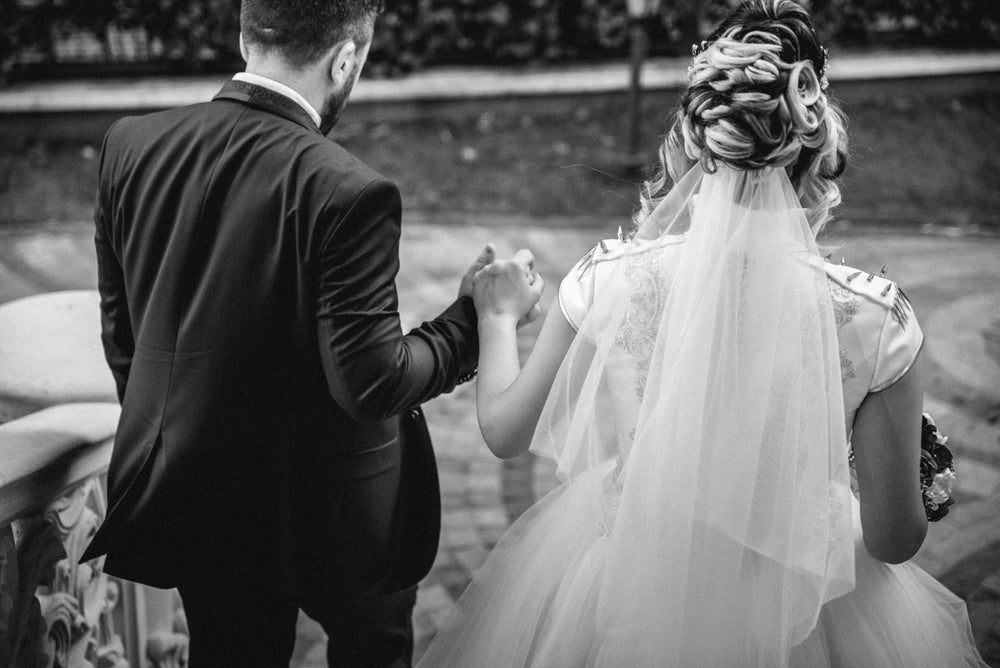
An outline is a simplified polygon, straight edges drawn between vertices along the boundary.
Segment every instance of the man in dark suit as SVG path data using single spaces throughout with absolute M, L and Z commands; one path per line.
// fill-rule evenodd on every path
M 211 102 L 116 122 L 107 134 L 102 154 L 95 221 L 104 346 L 123 407 L 109 473 L 109 512 L 82 559 L 106 555 L 105 570 L 111 574 L 160 587 L 178 587 L 187 612 L 193 666 L 288 666 L 299 607 L 321 623 L 329 635 L 329 659 L 332 666 L 408 666 L 413 642 L 410 618 L 418 583 L 434 561 L 440 523 L 440 501 L 434 457 L 420 405 L 473 375 L 477 357 L 476 310 L 470 295 L 472 274 L 493 259 L 489 249 L 469 268 L 456 303 L 405 336 L 401 331 L 394 280 L 399 266 L 400 198 L 396 187 L 323 135 L 332 128 L 366 59 L 380 2 L 373 0 L 242 0 L 242 45 L 248 64 Z M 537 301 L 542 282 L 530 287 L 531 257 L 524 252 L 498 265 L 521 280 L 511 296 L 528 312 Z M 485 271 L 479 280 L 499 280 Z

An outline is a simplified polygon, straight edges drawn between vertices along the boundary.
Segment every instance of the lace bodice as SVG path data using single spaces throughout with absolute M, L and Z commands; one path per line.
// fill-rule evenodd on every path
M 923 335 L 908 299 L 894 282 L 849 266 L 827 264 L 827 277 L 838 333 L 847 435 L 851 431 L 856 411 L 867 394 L 885 389 L 902 377 L 915 361 L 923 343 Z M 640 369 L 648 365 L 649 342 L 654 341 L 658 315 L 672 278 L 660 269 L 670 265 L 669 256 L 677 251 L 684 237 L 666 237 L 656 241 L 636 241 L 604 240 L 578 262 L 561 283 L 557 301 L 565 318 L 574 329 L 579 329 L 594 299 L 616 266 L 625 262 L 623 271 L 632 285 L 639 285 L 621 323 L 615 340 L 623 363 L 630 361 Z M 641 400 L 645 378 L 636 383 L 634 373 L 624 373 L 620 375 L 634 385 L 629 391 L 611 392 L 613 396 L 629 395 Z M 618 410 L 630 410 L 623 405 Z

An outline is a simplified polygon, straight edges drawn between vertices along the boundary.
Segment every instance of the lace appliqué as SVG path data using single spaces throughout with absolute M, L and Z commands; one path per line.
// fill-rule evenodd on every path
M 830 289 L 836 325 L 838 330 L 851 321 L 856 314 L 860 311 L 861 301 L 859 297 L 848 289 L 838 285 L 831 283 Z
M 840 350 L 840 356 L 841 374 L 842 382 L 848 379 L 856 378 L 856 372 L 854 368 L 853 361 L 849 358 L 845 349 Z
M 832 481 L 828 487 L 827 500 L 819 514 L 814 519 L 811 526 L 807 527 L 803 526 L 803 533 L 799 534 L 804 543 L 809 549 L 824 552 L 828 558 L 836 545 L 839 530 L 844 523 L 848 512 L 846 502 L 847 489 Z
M 639 400 L 643 397 L 658 326 L 664 303 L 666 291 L 666 281 L 658 267 L 664 251 L 661 248 L 629 258 L 623 274 L 634 287 L 630 297 L 630 302 L 624 314 L 614 341 L 618 345 L 635 360 L 637 373 L 635 392 Z
M 621 482 L 619 474 L 620 468 L 616 466 L 604 476 L 601 482 L 601 510 L 596 529 L 599 536 L 607 537 L 612 535 L 620 503 L 621 487 Z
M 836 326 L 838 331 L 845 325 L 851 322 L 854 316 L 859 313 L 861 306 L 861 299 L 850 290 L 831 281 L 829 284 Z M 841 376 L 842 382 L 856 377 L 853 361 L 849 358 L 846 349 L 840 349 Z

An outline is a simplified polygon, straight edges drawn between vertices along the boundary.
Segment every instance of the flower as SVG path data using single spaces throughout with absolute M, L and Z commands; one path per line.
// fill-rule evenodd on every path
M 955 472 L 952 453 L 946 446 L 948 439 L 939 432 L 931 416 L 923 413 L 920 468 L 920 476 L 922 496 L 928 521 L 938 521 L 948 514 L 948 507 L 953 505 L 952 490 L 955 479 Z
M 949 500 L 952 492 L 952 486 L 955 480 L 955 472 L 947 468 L 944 472 L 936 474 L 931 484 L 924 493 L 927 498 L 938 505 L 942 504 Z

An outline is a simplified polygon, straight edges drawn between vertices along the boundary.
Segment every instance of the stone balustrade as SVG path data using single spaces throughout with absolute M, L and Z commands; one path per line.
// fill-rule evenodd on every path
M 103 557 L 79 565 L 78 560 L 106 513 L 105 479 L 119 412 L 110 373 L 104 365 L 99 336 L 98 296 L 92 291 L 73 291 L 26 298 L 0 306 L 0 666 L 77 668 L 180 667 L 187 663 L 187 634 L 180 601 L 175 591 L 158 590 L 110 577 L 103 572 Z

